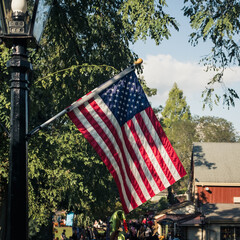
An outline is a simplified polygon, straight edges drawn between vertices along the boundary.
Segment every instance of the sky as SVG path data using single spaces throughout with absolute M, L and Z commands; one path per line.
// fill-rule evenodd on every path
M 149 100 L 153 107 L 164 106 L 168 97 L 169 92 L 172 88 L 174 83 L 176 82 L 180 90 L 182 90 L 190 109 L 192 115 L 205 116 L 213 116 L 223 118 L 233 123 L 234 128 L 240 133 L 240 110 L 240 100 L 235 100 L 235 107 L 231 107 L 229 109 L 220 102 L 219 106 L 215 105 L 214 104 L 212 112 L 207 106 L 203 111 L 203 103 L 202 92 L 205 88 L 208 82 L 214 74 L 214 72 L 206 72 L 204 67 L 199 63 L 202 57 L 211 52 L 211 41 L 201 42 L 194 48 L 188 41 L 191 30 L 188 19 L 183 14 L 181 10 L 183 1 L 177 0 L 168 1 L 168 7 L 166 11 L 176 18 L 179 24 L 180 31 L 172 30 L 171 33 L 171 38 L 167 40 L 163 40 L 161 44 L 157 46 L 153 40 L 149 39 L 145 42 L 139 41 L 135 44 L 131 46 L 131 49 L 139 55 L 139 57 L 143 59 L 143 75 L 149 87 L 157 89 L 157 95 L 149 98 Z M 224 82 L 226 87 L 233 88 L 238 94 L 240 97 L 240 67 L 233 67 L 227 70 L 224 75 Z M 215 86 L 216 91 L 220 94 L 223 94 L 222 86 L 220 84 Z

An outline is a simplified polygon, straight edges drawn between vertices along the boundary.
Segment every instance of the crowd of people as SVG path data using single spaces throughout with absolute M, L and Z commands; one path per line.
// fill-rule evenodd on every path
M 162 235 L 160 235 L 160 227 L 158 223 L 151 217 L 145 218 L 144 217 L 141 221 L 135 220 L 131 221 L 130 220 L 128 225 L 129 231 L 126 235 L 126 239 L 131 240 L 176 240 L 180 240 L 177 235 L 175 236 L 174 237 L 172 232 L 169 232 L 166 237 Z
M 173 233 L 169 232 L 168 236 L 163 236 L 159 235 L 159 224 L 150 217 L 148 218 L 144 218 L 140 221 L 141 220 L 130 220 L 128 223 L 128 232 L 124 232 L 125 239 L 128 240 L 180 240 L 179 236 L 173 236 Z M 102 222 L 100 223 L 96 221 L 95 222 L 92 227 L 72 227 L 72 235 L 68 239 L 64 228 L 60 239 L 56 238 L 54 239 L 57 240 L 110 240 L 110 228 L 109 224 L 106 224 Z M 123 225 L 118 231 L 124 231 Z M 98 232 L 99 228 L 101 228 L 102 232 Z M 116 240 L 118 239 L 113 239 Z

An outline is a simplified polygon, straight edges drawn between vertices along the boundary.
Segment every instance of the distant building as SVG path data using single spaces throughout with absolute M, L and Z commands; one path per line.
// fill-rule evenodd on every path
M 240 240 L 240 143 L 194 143 L 192 152 L 190 184 L 189 191 L 189 201 L 178 204 L 167 210 L 158 214 L 155 219 L 161 225 L 163 234 L 166 234 L 166 225 L 167 231 L 171 231 L 173 234 L 177 233 L 181 234 L 181 240 L 193 240 L 197 239 L 216 240 Z

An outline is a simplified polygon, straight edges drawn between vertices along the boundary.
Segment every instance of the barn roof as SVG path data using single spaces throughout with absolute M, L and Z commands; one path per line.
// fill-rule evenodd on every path
M 202 143 L 193 143 L 193 153 L 192 157 L 193 163 L 193 168 L 195 183 L 200 182 L 223 183 L 240 183 L 240 143 L 223 143 L 206 142 Z

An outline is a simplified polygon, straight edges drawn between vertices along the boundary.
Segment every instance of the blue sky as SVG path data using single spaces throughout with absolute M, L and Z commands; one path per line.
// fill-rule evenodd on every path
M 175 17 L 180 24 L 179 31 L 172 30 L 172 37 L 168 40 L 164 40 L 158 47 L 153 40 L 149 39 L 144 43 L 143 41 L 139 41 L 130 48 L 137 53 L 144 61 L 144 70 L 143 75 L 149 87 L 157 88 L 157 95 L 149 99 L 153 106 L 156 107 L 160 105 L 164 106 L 174 82 L 176 82 L 178 86 L 183 92 L 191 111 L 192 115 L 221 117 L 233 123 L 236 130 L 240 133 L 240 111 L 240 101 L 236 99 L 236 105 L 228 110 L 227 106 L 220 104 L 214 107 L 212 111 L 207 107 L 204 111 L 202 107 L 203 105 L 201 95 L 207 84 L 207 83 L 214 73 L 204 71 L 204 67 L 199 64 L 200 59 L 211 51 L 211 42 L 201 42 L 195 47 L 191 46 L 188 41 L 191 30 L 188 19 L 184 17 L 181 10 L 183 1 L 175 0 L 169 1 L 167 11 Z M 224 76 L 224 81 L 226 86 L 235 89 L 240 97 L 240 67 L 233 67 L 227 70 Z M 221 85 L 216 85 L 215 90 L 222 95 L 223 92 Z

